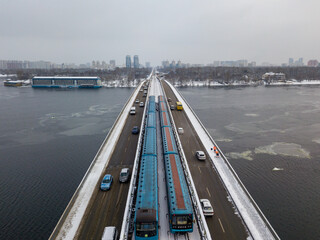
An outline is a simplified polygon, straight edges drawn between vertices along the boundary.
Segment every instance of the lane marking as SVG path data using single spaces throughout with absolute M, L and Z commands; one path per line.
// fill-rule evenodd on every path
M 211 197 L 211 195 L 207 186 L 206 189 L 210 197 Z
M 223 232 L 224 234 L 225 232 L 225 231 L 221 221 L 220 218 L 218 218 L 221 228 Z
M 127 146 L 125 149 L 125 153 L 127 150 Z
M 200 174 L 202 173 L 200 167 L 198 165 L 198 167 Z
M 130 134 L 128 137 L 128 142 L 130 139 Z
M 117 198 L 116 205 L 117 206 L 119 204 L 122 190 L 122 185 L 124 185 L 120 183 L 120 187 Z

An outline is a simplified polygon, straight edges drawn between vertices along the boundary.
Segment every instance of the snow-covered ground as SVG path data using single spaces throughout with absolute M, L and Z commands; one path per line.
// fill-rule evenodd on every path
M 265 83 L 265 86 L 295 86 L 312 85 L 320 85 L 320 80 L 304 80 L 300 81 L 292 80 L 288 80 L 284 82 L 277 82 Z
M 213 151 L 209 150 L 214 146 L 218 147 L 195 114 L 184 99 L 174 87 L 170 84 L 169 84 L 177 97 L 182 103 L 184 107 L 184 110 L 188 116 L 205 148 L 207 149 L 213 164 L 217 171 L 238 210 L 250 233 L 252 238 L 257 240 L 259 239 L 263 240 L 270 239 L 277 239 L 279 238 L 274 231 L 269 223 L 260 210 L 243 185 L 230 165 L 220 149 L 218 148 L 221 153 L 219 157 L 216 157 Z

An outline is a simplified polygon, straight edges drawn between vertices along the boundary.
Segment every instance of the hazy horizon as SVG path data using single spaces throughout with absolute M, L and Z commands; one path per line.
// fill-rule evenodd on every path
M 296 0 L 262 0 L 220 1 L 216 0 L 184 1 L 149 1 L 145 0 L 131 1 L 126 0 L 113 2 L 99 0 L 84 2 L 72 0 L 66 1 L 58 0 L 53 2 L 37 0 L 22 1 L 16 0 L 10 1 L 2 0 L 0 12 L 0 34 L 1 60 L 28 60 L 32 61 L 43 60 L 58 63 L 87 63 L 93 60 L 108 61 L 112 59 L 116 60 L 117 65 L 122 65 L 125 61 L 125 55 L 139 55 L 140 64 L 145 64 L 148 60 L 153 65 L 160 65 L 163 60 L 176 61 L 180 60 L 184 63 L 199 64 L 209 64 L 216 60 L 224 61 L 245 59 L 259 63 L 266 62 L 274 64 L 287 63 L 289 58 L 303 57 L 305 63 L 310 59 L 319 59 L 320 48 L 318 44 L 320 37 L 317 25 L 320 19 L 318 12 L 320 8 L 320 2 L 309 0 L 302 1 Z

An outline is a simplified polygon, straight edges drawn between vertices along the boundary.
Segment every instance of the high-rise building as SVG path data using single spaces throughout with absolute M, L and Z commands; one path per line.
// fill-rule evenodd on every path
M 139 59 L 138 55 L 134 55 L 134 68 L 139 68 Z
M 293 58 L 289 58 L 289 63 L 288 61 L 290 67 L 291 66 L 294 64 L 294 59 Z
M 115 68 L 116 64 L 116 61 L 114 60 L 110 60 L 110 62 L 109 63 L 111 68 Z
M 131 68 L 131 57 L 132 56 L 128 55 L 126 57 L 126 68 Z
M 298 64 L 299 66 L 303 66 L 304 65 L 302 56 L 300 59 L 299 57 Z

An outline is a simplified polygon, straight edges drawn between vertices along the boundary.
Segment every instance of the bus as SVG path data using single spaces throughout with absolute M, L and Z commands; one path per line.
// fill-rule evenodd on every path
M 177 110 L 183 110 L 183 107 L 181 102 L 176 102 L 177 108 Z

